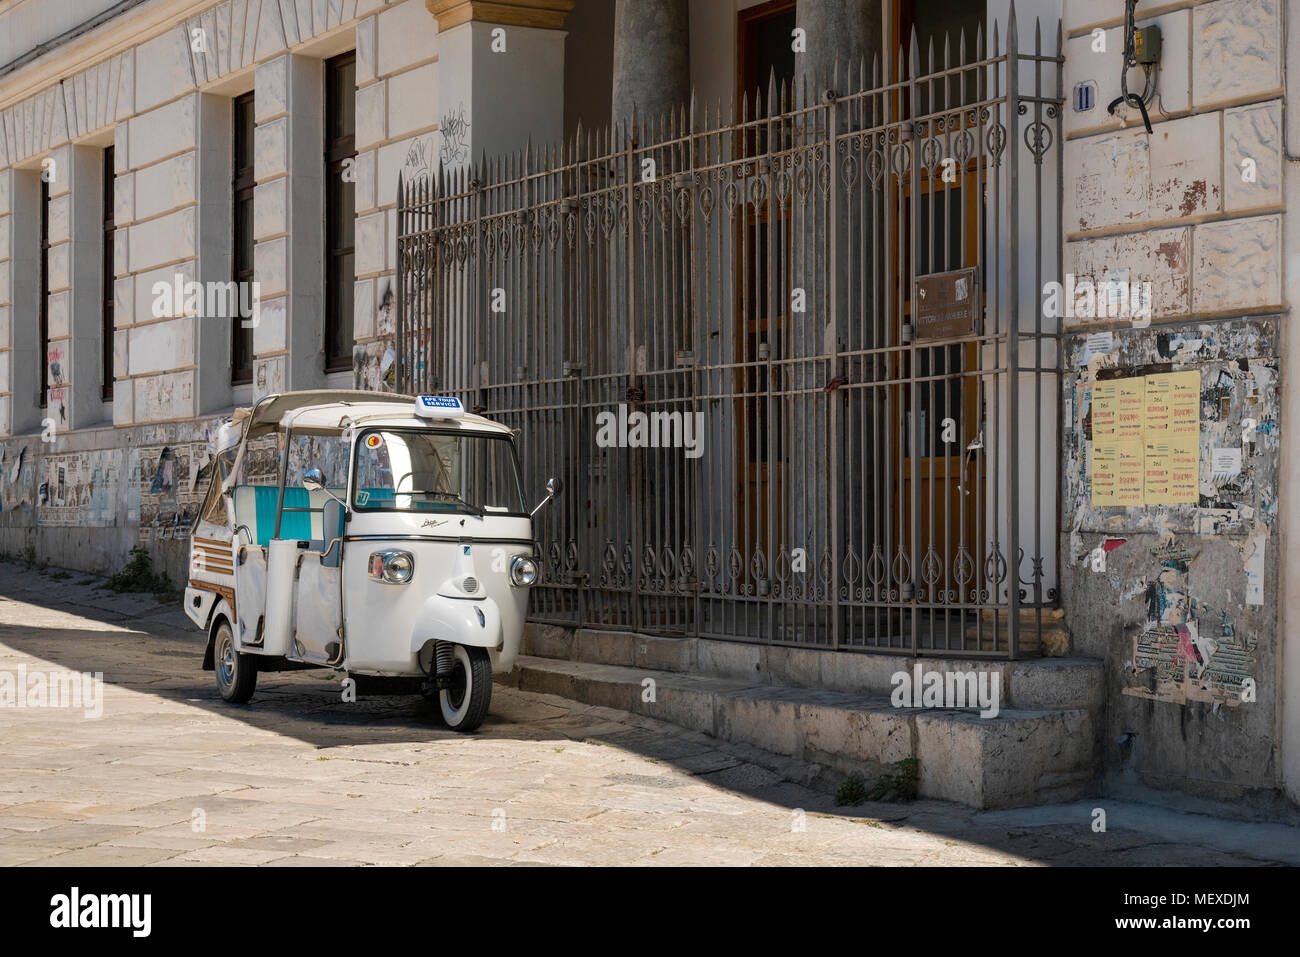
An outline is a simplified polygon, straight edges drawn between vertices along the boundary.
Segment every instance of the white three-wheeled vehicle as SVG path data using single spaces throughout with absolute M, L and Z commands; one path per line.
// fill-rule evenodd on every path
M 509 671 L 516 658 L 524 625 L 529 587 L 538 579 L 530 517 L 559 490 L 556 480 L 547 483 L 547 498 L 530 513 L 525 508 L 512 430 L 466 411 L 457 397 L 396 395 L 348 391 L 315 391 L 267 396 L 221 431 L 209 490 L 192 534 L 185 613 L 209 635 L 203 668 L 215 670 L 219 692 L 227 702 L 248 702 L 260 671 L 328 667 L 355 679 L 357 688 L 421 693 L 438 699 L 443 719 L 456 731 L 472 731 L 484 720 L 490 702 L 493 672 Z

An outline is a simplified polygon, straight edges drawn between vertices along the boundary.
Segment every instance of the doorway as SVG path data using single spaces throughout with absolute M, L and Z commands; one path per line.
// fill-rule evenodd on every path
M 980 130 L 962 110 L 980 97 L 978 71 L 964 71 L 920 82 L 895 97 L 901 116 L 913 122 L 913 163 L 894 180 L 892 217 L 899 242 L 892 300 L 900 305 L 891 332 L 901 347 L 891 351 L 889 378 L 897 382 L 889 395 L 891 459 L 899 464 L 892 483 L 892 536 L 908 559 L 917 600 L 929 605 L 969 601 L 982 564 L 982 519 L 985 496 L 982 434 L 985 382 L 980 373 L 980 348 L 972 328 L 934 340 L 922 338 L 916 316 L 916 279 L 974 269 L 974 313 L 984 316 L 984 289 L 980 256 L 986 161 L 978 148 L 956 158 L 926 152 L 927 139 L 953 145 L 967 129 L 977 137 Z M 986 16 L 986 0 L 897 0 L 892 49 L 902 51 L 901 76 L 907 77 L 913 33 L 917 42 L 917 79 L 944 73 L 943 52 L 947 42 L 950 67 L 975 59 L 976 35 Z
M 781 435 L 783 414 L 780 400 L 772 396 L 775 372 L 771 363 L 785 353 L 782 342 L 787 322 L 787 289 L 792 231 L 771 199 L 743 206 L 734 232 L 736 281 L 733 331 L 735 408 L 736 520 L 739 526 L 734 539 L 744 559 L 749 579 L 751 557 L 773 554 L 772 530 L 784 527 L 787 464 Z M 796 0 L 772 0 L 738 12 L 737 46 L 737 119 L 776 115 L 782 107 L 780 90 L 792 91 L 796 61 L 790 38 L 796 24 Z M 737 138 L 739 159 L 766 155 L 782 147 L 771 138 L 780 137 L 787 124 L 758 124 Z

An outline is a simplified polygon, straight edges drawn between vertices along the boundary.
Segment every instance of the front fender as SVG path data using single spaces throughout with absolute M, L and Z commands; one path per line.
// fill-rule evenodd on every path
M 201 670 L 210 671 L 215 670 L 214 650 L 216 623 L 220 618 L 224 618 L 231 623 L 232 630 L 234 618 L 229 606 L 224 598 L 219 598 L 213 606 L 207 620 L 207 640 Z
M 416 654 L 429 640 L 444 640 L 468 646 L 496 649 L 502 645 L 503 637 L 501 612 L 497 604 L 491 597 L 474 600 L 449 598 L 436 594 L 425 601 L 422 611 L 412 633 L 410 651 Z

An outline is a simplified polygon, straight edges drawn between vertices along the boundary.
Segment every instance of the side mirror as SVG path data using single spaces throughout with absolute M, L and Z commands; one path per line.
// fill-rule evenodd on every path
M 310 492 L 324 491 L 328 497 L 346 508 L 346 504 L 335 494 L 325 487 L 325 479 L 321 470 L 317 468 L 312 468 L 303 473 L 302 486 Z
M 534 516 L 557 495 L 563 490 L 563 484 L 561 480 L 552 476 L 546 483 L 546 497 L 534 508 L 530 514 L 530 518 Z

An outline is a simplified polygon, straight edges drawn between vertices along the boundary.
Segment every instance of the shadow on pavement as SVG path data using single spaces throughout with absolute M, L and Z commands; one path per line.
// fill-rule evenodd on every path
M 0 644 L 63 669 L 102 674 L 107 684 L 181 703 L 242 722 L 255 729 L 293 737 L 317 749 L 379 744 L 400 746 L 452 739 L 506 738 L 541 741 L 584 741 L 609 745 L 680 770 L 716 786 L 781 807 L 850 818 L 874 828 L 907 826 L 1034 861 L 1053 864 L 1261 864 L 1269 862 L 1197 846 L 1194 861 L 1179 861 L 1175 846 L 1140 831 L 1120 828 L 1094 834 L 1087 807 L 1078 807 L 1078 825 L 1061 820 L 1072 816 L 1074 805 L 1043 817 L 1044 808 L 985 812 L 937 801 L 836 807 L 829 791 L 834 781 L 810 779 L 810 765 L 723 742 L 654 719 L 496 686 L 490 716 L 475 736 L 461 736 L 444 727 L 436 704 L 415 696 L 361 696 L 354 702 L 342 701 L 339 675 L 327 670 L 262 673 L 252 702 L 234 706 L 219 699 L 213 673 L 200 670 L 206 638 L 179 609 L 160 605 L 148 596 L 125 596 L 70 582 L 86 579 L 84 574 L 63 581 L 16 565 L 0 563 Z M 43 618 L 54 612 L 76 617 L 62 621 L 24 621 L 24 609 L 16 601 L 41 606 Z M 76 627 L 78 618 L 101 623 L 104 629 Z M 657 779 L 644 775 L 635 782 L 648 786 Z

